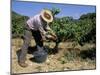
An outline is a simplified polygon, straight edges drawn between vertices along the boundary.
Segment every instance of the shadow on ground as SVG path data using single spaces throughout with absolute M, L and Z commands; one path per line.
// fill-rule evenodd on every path
M 69 60 L 74 60 L 78 58 L 84 59 L 84 60 L 88 59 L 95 60 L 96 58 L 96 48 L 90 48 L 86 50 L 81 50 L 78 48 L 67 48 L 67 50 L 64 54 L 64 56 L 67 60 L 71 61 Z
M 92 60 L 96 59 L 96 48 L 92 48 L 87 50 L 82 50 L 80 53 L 80 57 L 84 59 L 88 58 Z

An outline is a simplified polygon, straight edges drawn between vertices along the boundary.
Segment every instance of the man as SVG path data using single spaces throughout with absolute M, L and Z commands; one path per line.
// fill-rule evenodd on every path
M 18 60 L 19 65 L 22 67 L 27 67 L 28 65 L 26 62 L 25 64 L 27 51 L 31 38 L 31 36 L 33 36 L 35 40 L 37 49 L 38 51 L 38 46 L 41 47 L 43 47 L 43 41 L 45 41 L 47 39 L 56 40 L 56 36 L 50 28 L 48 24 L 53 21 L 53 16 L 51 11 L 49 10 L 42 10 L 40 14 L 38 14 L 31 18 L 26 22 L 25 33 L 24 38 L 24 42 L 22 47 L 21 50 Z M 49 30 L 50 33 L 51 31 L 50 35 L 47 35 Z

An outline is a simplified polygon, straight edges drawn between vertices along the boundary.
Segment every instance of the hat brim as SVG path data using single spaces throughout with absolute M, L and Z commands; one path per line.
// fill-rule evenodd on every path
M 41 15 L 41 16 L 45 22 L 46 21 L 48 23 L 52 22 L 53 21 L 53 17 L 51 12 L 48 10 L 42 10 Z M 49 14 L 50 15 L 50 19 L 47 19 L 44 15 L 45 12 Z

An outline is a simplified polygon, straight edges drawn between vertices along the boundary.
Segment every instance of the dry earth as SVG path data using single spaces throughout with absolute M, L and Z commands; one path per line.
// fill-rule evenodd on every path
M 17 54 L 16 54 L 17 52 L 21 47 L 23 43 L 23 40 L 21 39 L 16 38 L 18 39 L 12 39 L 12 55 L 11 59 L 12 61 L 11 65 L 12 73 L 18 73 L 16 74 L 21 73 L 30 73 L 39 72 L 43 72 L 58 71 L 62 71 L 67 70 L 65 71 L 70 70 L 78 70 L 91 69 L 95 69 L 96 67 L 96 65 L 95 60 L 92 60 L 88 58 L 84 59 L 80 58 L 82 57 L 77 57 L 72 59 L 71 57 L 70 59 L 70 56 L 73 56 L 71 55 L 70 54 L 68 59 L 67 55 L 66 57 L 65 54 L 66 53 L 68 52 L 71 47 L 72 49 L 72 42 L 66 42 L 60 43 L 59 48 L 59 53 L 55 54 L 49 54 L 47 60 L 43 63 L 37 63 L 30 60 L 31 57 L 32 59 L 33 55 L 31 54 L 27 54 L 27 59 L 26 63 L 27 62 L 29 66 L 27 68 L 23 68 L 19 66 L 17 60 L 18 60 L 17 58 Z M 81 47 L 82 46 L 77 45 L 76 48 L 76 50 L 77 54 L 81 52 L 79 51 L 85 50 L 89 48 L 91 48 L 95 45 L 91 44 L 85 44 L 85 45 Z M 47 45 L 51 48 L 56 44 L 52 43 L 45 43 L 45 45 Z M 35 46 L 35 44 L 34 40 L 32 40 L 30 46 Z

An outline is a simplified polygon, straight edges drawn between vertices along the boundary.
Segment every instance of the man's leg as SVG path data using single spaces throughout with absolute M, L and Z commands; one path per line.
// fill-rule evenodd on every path
M 42 37 L 40 33 L 40 31 L 33 31 L 32 34 L 34 37 L 36 44 L 37 45 L 41 47 L 43 47 L 43 41 L 41 41 Z
M 18 61 L 19 65 L 23 67 L 27 67 L 28 65 L 25 63 L 26 59 L 27 51 L 29 50 L 27 50 L 29 46 L 32 34 L 30 30 L 25 30 L 24 39 L 23 38 L 24 42 L 22 47 L 21 50 Z

